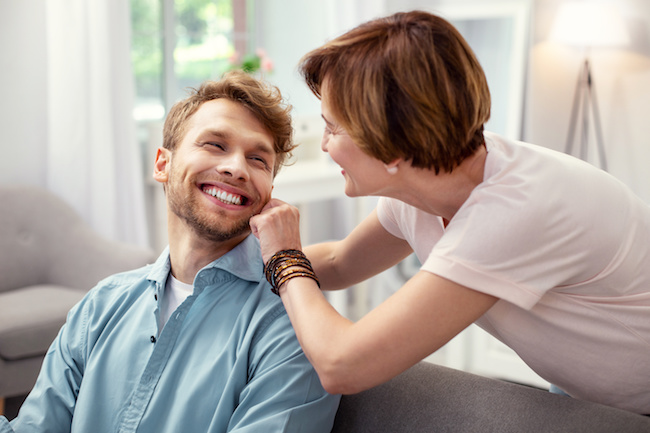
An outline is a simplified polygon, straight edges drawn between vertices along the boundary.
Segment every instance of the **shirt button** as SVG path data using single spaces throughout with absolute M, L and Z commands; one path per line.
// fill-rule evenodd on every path
M 155 336 L 151 336 L 150 339 L 151 342 L 154 343 L 156 342 L 156 340 Z

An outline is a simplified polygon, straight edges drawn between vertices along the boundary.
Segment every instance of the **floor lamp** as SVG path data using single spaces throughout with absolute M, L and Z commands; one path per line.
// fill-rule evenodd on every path
M 571 113 L 569 128 L 565 145 L 565 153 L 573 154 L 574 145 L 578 136 L 579 157 L 584 160 L 588 160 L 589 146 L 590 118 L 593 118 L 593 127 L 595 134 L 599 162 L 602 169 L 607 170 L 607 164 L 600 117 L 589 55 L 589 49 L 597 47 L 618 46 L 628 43 L 628 35 L 622 18 L 613 4 L 585 0 L 560 4 L 551 34 L 550 39 L 562 43 L 583 48 L 587 52 L 578 76 Z
M 591 73 L 589 58 L 586 57 L 579 75 L 575 90 L 569 128 L 565 145 L 565 153 L 572 154 L 576 135 L 576 129 L 580 128 L 579 153 L 579 157 L 586 161 L 588 160 L 589 140 L 589 115 L 591 111 L 593 118 L 597 149 L 600 163 L 602 170 L 607 170 L 607 162 L 602 135 L 602 131 L 595 90 Z M 582 114 L 578 125 L 578 113 Z

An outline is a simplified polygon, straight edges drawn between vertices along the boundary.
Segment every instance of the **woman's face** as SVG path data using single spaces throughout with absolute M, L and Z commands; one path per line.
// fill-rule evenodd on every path
M 322 150 L 328 153 L 333 160 L 342 168 L 341 172 L 346 179 L 345 192 L 349 197 L 375 195 L 380 195 L 386 180 L 386 169 L 383 162 L 363 152 L 340 124 L 330 107 L 328 93 L 327 80 L 321 87 L 321 106 L 322 116 L 325 122 L 325 128 L 321 144 Z

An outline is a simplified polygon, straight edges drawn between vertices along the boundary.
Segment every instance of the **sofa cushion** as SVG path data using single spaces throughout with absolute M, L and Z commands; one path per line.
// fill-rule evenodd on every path
M 7 360 L 14 360 L 39 355 L 44 355 L 63 324 L 68 311 L 85 295 L 85 291 L 58 286 L 48 285 L 37 285 L 7 292 L 0 292 L 0 358 Z

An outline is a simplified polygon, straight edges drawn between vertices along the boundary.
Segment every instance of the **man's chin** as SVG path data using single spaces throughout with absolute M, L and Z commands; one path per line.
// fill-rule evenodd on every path
M 244 238 L 251 232 L 249 218 L 238 222 L 230 227 L 225 227 L 219 224 L 218 225 L 195 223 L 189 222 L 191 226 L 200 238 L 215 242 L 224 242 Z

